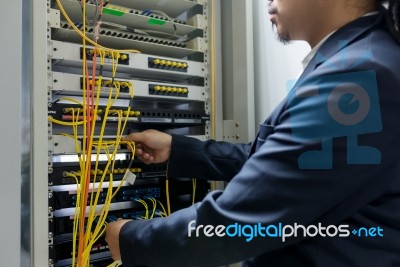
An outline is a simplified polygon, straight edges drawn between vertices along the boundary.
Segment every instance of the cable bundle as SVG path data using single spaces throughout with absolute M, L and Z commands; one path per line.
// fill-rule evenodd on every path
M 134 143 L 121 140 L 126 127 L 131 109 L 130 105 L 125 113 L 121 110 L 114 111 L 118 117 L 116 136 L 115 140 L 104 139 L 104 134 L 110 110 L 118 99 L 121 85 L 113 82 L 109 94 L 105 111 L 99 110 L 99 101 L 102 84 L 102 72 L 106 55 L 111 59 L 112 71 L 112 82 L 115 79 L 120 57 L 120 50 L 111 49 L 98 45 L 99 34 L 95 34 L 93 41 L 86 36 L 86 6 L 83 0 L 81 4 L 83 26 L 81 31 L 75 26 L 66 13 L 59 0 L 56 1 L 61 11 L 71 26 L 82 37 L 83 53 L 82 71 L 83 79 L 83 102 L 81 103 L 74 99 L 68 98 L 63 99 L 79 104 L 82 108 L 68 110 L 72 115 L 72 122 L 66 122 L 48 118 L 51 122 L 73 127 L 73 134 L 69 136 L 75 139 L 76 152 L 79 158 L 80 173 L 66 173 L 66 176 L 75 178 L 77 185 L 77 197 L 73 228 L 72 266 L 85 267 L 90 266 L 90 253 L 93 246 L 105 232 L 106 226 L 106 221 L 112 198 L 117 194 L 124 181 L 123 179 L 115 190 L 113 187 L 113 173 L 117 151 L 121 144 L 127 145 L 132 151 L 132 161 L 135 153 L 135 147 Z M 104 5 L 102 1 L 97 2 L 99 9 L 99 13 L 94 24 L 98 33 L 101 23 L 101 18 Z M 93 63 L 90 71 L 87 59 L 87 43 L 93 44 Z M 109 186 L 106 190 L 105 203 L 99 206 L 99 199 L 103 192 L 103 185 L 107 175 Z M 94 140 L 97 118 L 100 113 L 104 114 L 97 140 Z M 107 162 L 103 170 L 99 170 L 99 158 L 101 153 L 105 153 L 107 157 Z M 82 127 L 82 138 L 78 141 L 78 127 Z M 134 96 L 133 85 L 129 89 L 131 100 Z M 101 64 L 97 75 L 97 58 Z M 119 262 L 114 262 L 111 266 L 118 266 Z M 138 50 L 124 50 L 137 53 Z M 94 166 L 91 165 L 94 158 Z

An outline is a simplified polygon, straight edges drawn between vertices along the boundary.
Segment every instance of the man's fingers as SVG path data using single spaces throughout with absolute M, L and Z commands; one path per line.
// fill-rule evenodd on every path
M 109 223 L 107 226 L 106 231 L 106 235 L 105 239 L 108 244 L 111 255 L 111 257 L 115 260 L 120 260 L 121 258 L 119 243 L 119 234 L 121 229 L 124 224 L 130 221 L 131 220 L 117 220 L 119 221 Z
M 122 137 L 122 140 L 125 141 L 142 142 L 144 142 L 146 139 L 146 137 L 144 133 L 132 133 L 124 137 Z
M 139 148 L 138 147 L 135 151 L 135 153 L 137 156 L 141 156 L 143 154 L 143 150 Z
M 144 163 L 147 165 L 154 163 L 154 157 L 151 156 L 150 158 L 145 158 L 141 156 L 137 157 Z

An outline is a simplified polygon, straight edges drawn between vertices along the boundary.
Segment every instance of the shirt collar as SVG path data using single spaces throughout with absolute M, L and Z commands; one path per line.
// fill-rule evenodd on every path
M 321 40 L 306 56 L 302 61 L 303 70 L 305 70 L 308 65 L 312 59 L 316 54 L 319 49 L 333 33 L 337 31 L 333 31 Z

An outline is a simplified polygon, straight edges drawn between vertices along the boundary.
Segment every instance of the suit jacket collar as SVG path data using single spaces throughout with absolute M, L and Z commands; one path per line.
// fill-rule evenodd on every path
M 339 29 L 333 34 L 329 37 L 327 41 L 321 46 L 317 53 L 310 62 L 298 80 L 302 80 L 305 76 L 306 77 L 319 66 L 335 54 L 345 48 L 356 40 L 360 36 L 370 29 L 374 27 L 380 23 L 384 20 L 384 15 L 382 12 L 377 15 L 373 15 L 359 18 L 351 22 Z

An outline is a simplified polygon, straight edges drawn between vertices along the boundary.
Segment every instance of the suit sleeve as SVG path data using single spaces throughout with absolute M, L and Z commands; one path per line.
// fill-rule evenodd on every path
M 362 134 L 351 131 L 342 133 L 344 137 L 309 140 L 307 134 L 333 127 L 322 115 L 326 110 L 326 99 L 330 91 L 330 83 L 320 84 L 319 96 L 312 101 L 289 102 L 286 109 L 281 115 L 279 123 L 257 151 L 248 160 L 223 191 L 213 191 L 200 203 L 174 213 L 167 218 L 159 218 L 149 221 L 133 221 L 124 225 L 120 233 L 120 245 L 123 265 L 127 267 L 166 267 L 199 267 L 220 266 L 246 259 L 296 243 L 301 242 L 303 238 L 288 238 L 285 243 L 279 238 L 258 236 L 247 242 L 245 236 L 237 237 L 206 237 L 202 230 L 196 238 L 196 231 L 188 231 L 188 225 L 194 220 L 194 226 L 207 225 L 231 225 L 237 223 L 241 225 L 252 225 L 260 223 L 265 226 L 283 224 L 293 225 L 295 223 L 306 225 L 322 223 L 323 225 L 338 224 L 371 201 L 383 193 L 397 175 L 399 163 L 396 154 L 400 147 L 396 124 L 399 108 L 389 103 L 382 108 L 383 130 L 375 133 Z M 376 148 L 381 154 L 380 162 L 348 164 L 348 137 L 358 134 L 358 144 Z M 331 140 L 333 147 L 326 149 L 314 163 L 320 166 L 311 166 L 313 162 L 306 159 L 311 151 L 321 151 L 322 143 L 329 144 Z M 214 176 L 219 171 L 198 170 L 203 176 Z M 204 164 L 195 156 L 196 163 L 205 168 L 212 165 Z M 331 168 L 324 158 L 333 155 Z
M 168 165 L 168 176 L 173 177 L 194 177 L 200 179 L 227 181 L 231 180 L 233 176 L 238 173 L 249 156 L 250 146 L 249 144 L 233 144 L 225 142 L 218 142 L 213 140 L 209 140 L 204 142 L 193 138 L 176 135 L 172 135 L 172 146 L 171 153 Z

